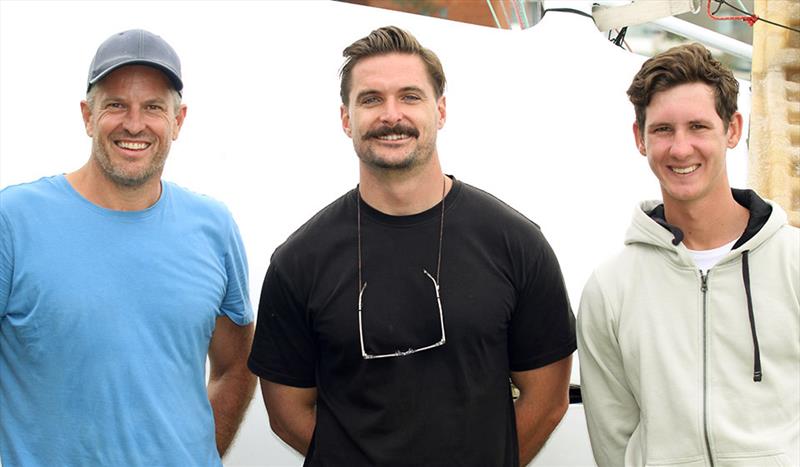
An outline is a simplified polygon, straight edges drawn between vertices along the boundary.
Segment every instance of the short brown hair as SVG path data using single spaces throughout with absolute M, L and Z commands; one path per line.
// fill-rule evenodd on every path
M 356 41 L 343 50 L 345 61 L 340 71 L 341 82 L 340 87 L 340 95 L 344 105 L 348 105 L 352 70 L 359 61 L 364 58 L 392 53 L 401 53 L 419 56 L 425 65 L 436 95 L 437 99 L 443 95 L 446 82 L 445 76 L 441 62 L 434 52 L 422 46 L 413 35 L 395 26 L 386 26 L 373 31 L 367 36 Z
M 726 128 L 737 109 L 738 83 L 730 70 L 717 61 L 705 47 L 696 43 L 691 43 L 674 47 L 647 60 L 636 75 L 627 91 L 630 100 L 634 106 L 639 132 L 644 132 L 646 109 L 654 94 L 682 84 L 701 82 L 713 88 L 715 95 L 715 107 Z

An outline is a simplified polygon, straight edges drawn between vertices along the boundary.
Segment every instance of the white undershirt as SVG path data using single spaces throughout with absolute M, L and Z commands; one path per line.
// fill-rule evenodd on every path
M 687 249 L 698 268 L 704 273 L 719 262 L 732 248 L 736 241 L 735 240 L 716 248 L 707 250 L 695 250 Z

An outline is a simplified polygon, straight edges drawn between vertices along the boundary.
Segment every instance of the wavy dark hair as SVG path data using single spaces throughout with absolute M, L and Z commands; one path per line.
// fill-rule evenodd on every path
M 731 71 L 714 58 L 708 49 L 696 43 L 674 47 L 647 60 L 636 75 L 627 91 L 629 98 L 635 109 L 636 119 L 640 132 L 644 132 L 646 109 L 654 94 L 684 84 L 699 82 L 707 84 L 714 90 L 716 111 L 727 128 L 733 115 L 737 111 L 738 83 Z

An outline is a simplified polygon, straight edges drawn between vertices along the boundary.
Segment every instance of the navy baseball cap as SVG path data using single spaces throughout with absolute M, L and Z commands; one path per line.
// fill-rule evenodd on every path
M 118 33 L 110 37 L 100 45 L 91 63 L 88 77 L 87 90 L 118 68 L 129 65 L 144 65 L 154 67 L 165 73 L 173 85 L 176 91 L 180 92 L 183 87 L 180 62 L 177 54 L 171 46 L 159 36 L 141 29 L 136 29 Z

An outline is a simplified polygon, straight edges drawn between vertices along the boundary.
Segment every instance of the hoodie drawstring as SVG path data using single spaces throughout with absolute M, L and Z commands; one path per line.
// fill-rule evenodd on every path
M 742 251 L 742 269 L 744 285 L 746 295 L 749 318 L 754 349 L 754 365 L 753 382 L 759 382 L 762 380 L 762 375 L 759 346 L 758 341 L 755 324 L 749 274 L 749 259 L 748 261 L 749 250 Z

